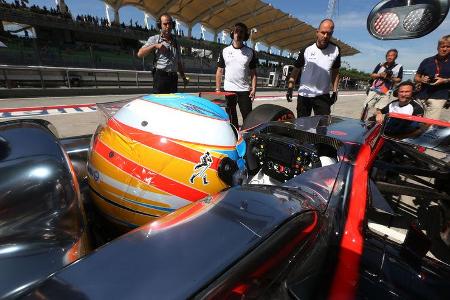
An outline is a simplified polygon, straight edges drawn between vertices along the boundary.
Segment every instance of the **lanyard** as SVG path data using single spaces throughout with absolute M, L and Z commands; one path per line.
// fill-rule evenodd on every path
M 439 77 L 440 75 L 441 65 L 440 67 L 439 60 L 438 61 L 437 56 L 435 56 L 435 59 L 434 59 L 436 67 L 435 72 L 435 76 Z M 448 58 L 443 61 L 445 62 L 449 59 Z
M 436 64 L 435 75 L 437 77 L 439 77 L 440 73 L 440 67 L 439 62 L 437 58 L 435 58 L 435 66 Z

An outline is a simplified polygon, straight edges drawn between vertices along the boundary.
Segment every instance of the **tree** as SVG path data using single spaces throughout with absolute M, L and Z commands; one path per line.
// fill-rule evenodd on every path
M 353 80 L 361 80 L 366 81 L 370 80 L 370 74 L 357 70 L 353 68 L 352 69 L 348 69 L 344 67 L 343 66 L 340 70 L 340 77 L 345 77 L 343 76 L 349 77 Z

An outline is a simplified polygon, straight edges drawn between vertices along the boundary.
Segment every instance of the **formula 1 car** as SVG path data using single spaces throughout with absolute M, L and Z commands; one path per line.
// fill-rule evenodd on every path
M 341 117 L 323 116 L 293 119 L 290 111 L 273 105 L 258 107 L 250 114 L 241 134 L 232 128 L 227 133 L 234 132 L 236 146 L 245 141 L 246 152 L 232 151 L 231 159 L 205 152 L 202 160 L 192 168 L 204 170 L 186 179 L 200 186 L 208 183 L 209 176 L 215 176 L 217 192 L 209 189 L 204 197 L 176 210 L 160 204 L 145 208 L 169 213 L 159 215 L 137 210 L 144 203 L 136 203 L 108 210 L 95 205 L 90 196 L 97 195 L 97 200 L 136 200 L 114 195 L 119 189 L 104 189 L 98 194 L 91 186 L 101 187 L 105 178 L 98 169 L 86 167 L 87 160 L 97 153 L 107 161 L 117 163 L 116 167 L 129 166 L 127 159 L 118 152 L 95 147 L 97 135 L 60 139 L 52 125 L 42 120 L 17 120 L 0 123 L 0 298 L 51 299 L 176 299 L 195 298 L 242 299 L 247 298 L 280 299 L 355 298 L 386 299 L 450 299 L 450 165 L 446 161 L 450 154 L 450 123 L 392 114 L 381 125 Z M 413 38 L 427 34 L 443 21 L 448 11 L 448 0 L 421 1 L 417 5 L 407 1 L 382 0 L 369 15 L 367 25 L 370 33 L 379 39 Z M 110 212 L 109 218 L 128 216 L 116 212 L 120 209 L 160 217 L 118 237 L 116 229 L 101 213 Z M 135 165 L 131 173 L 152 183 L 154 178 L 146 169 Z M 397 27 L 392 27 L 388 16 L 406 20 L 420 10 L 419 22 L 399 22 Z M 132 177 L 122 191 L 133 193 Z M 128 135 L 115 136 L 129 143 Z M 219 175 L 219 158 L 225 162 Z M 197 141 L 194 146 L 203 150 L 204 145 Z M 124 182 L 110 181 L 120 187 L 124 187 Z M 236 162 L 244 158 L 245 169 Z M 113 113 L 122 107 L 108 107 Z M 214 167 L 217 174 L 202 167 Z M 157 199 L 174 200 L 169 195 Z
M 392 114 L 380 125 L 341 117 L 319 116 L 278 121 L 268 120 L 241 132 L 247 146 L 245 154 L 246 179 L 205 197 L 116 238 L 105 233 L 108 226 L 90 199 L 86 163 L 95 143 L 88 136 L 58 140 L 50 124 L 34 120 L 9 121 L 0 125 L 1 227 L 0 261 L 2 276 L 0 287 L 1 297 L 33 299 L 39 298 L 56 299 L 155 298 L 159 299 L 202 298 L 238 299 L 247 298 L 294 299 L 303 298 L 446 298 L 450 296 L 449 182 L 450 165 L 440 158 L 450 153 L 449 123 L 414 117 Z M 258 120 L 267 113 L 267 107 L 261 105 L 250 114 L 249 119 Z

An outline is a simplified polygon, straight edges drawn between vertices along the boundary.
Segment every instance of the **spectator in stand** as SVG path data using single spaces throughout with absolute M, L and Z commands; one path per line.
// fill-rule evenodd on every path
M 373 80 L 366 99 L 363 105 L 363 108 L 367 115 L 371 116 L 373 113 L 373 109 L 380 109 L 386 106 L 391 100 L 392 91 L 396 84 L 402 80 L 403 74 L 403 69 L 402 65 L 395 63 L 398 56 L 398 51 L 395 49 L 391 49 L 386 52 L 386 61 L 377 65 L 370 76 Z
M 242 115 L 243 121 L 252 110 L 252 103 L 255 97 L 256 89 L 257 76 L 256 72 L 257 62 L 256 52 L 243 43 L 248 40 L 250 34 L 247 26 L 243 23 L 236 23 L 230 33 L 232 38 L 232 43 L 220 52 L 217 66 L 216 77 L 216 91 L 220 93 L 223 73 L 225 69 L 224 88 L 225 91 L 237 93 L 237 103 L 235 98 L 229 98 L 227 102 L 227 111 L 229 115 L 231 123 L 237 128 L 239 127 L 236 106 L 238 104 Z
M 441 115 L 442 110 L 446 105 L 447 101 L 449 101 L 450 77 L 450 35 L 446 35 L 439 39 L 437 49 L 437 54 L 431 57 L 424 59 L 420 64 L 415 76 L 415 80 L 420 86 L 420 90 L 417 97 L 424 103 L 425 109 L 425 117 L 435 119 L 439 119 Z
M 340 50 L 338 46 L 330 42 L 334 29 L 334 22 L 330 19 L 321 20 L 319 27 L 316 31 L 316 41 L 302 50 L 299 54 L 298 58 L 294 64 L 294 68 L 288 81 L 288 90 L 286 96 L 288 102 L 292 101 L 293 88 L 298 76 L 300 75 L 300 84 L 297 102 L 297 117 L 310 116 L 313 109 L 315 115 L 329 115 L 331 111 L 331 107 L 337 99 L 337 95 L 339 80 L 339 70 L 341 63 L 341 59 Z M 330 86 L 332 89 L 332 95 L 330 95 Z
M 153 67 L 153 74 L 154 88 L 153 93 L 173 93 L 177 92 L 178 77 L 177 72 L 178 71 L 182 77 L 185 85 L 189 82 L 185 75 L 181 58 L 181 53 L 179 45 L 175 36 L 171 33 L 175 26 L 173 19 L 169 14 L 162 14 L 157 22 L 158 27 L 161 33 L 150 37 L 144 46 L 139 50 L 137 56 L 142 58 L 155 51 L 155 57 Z

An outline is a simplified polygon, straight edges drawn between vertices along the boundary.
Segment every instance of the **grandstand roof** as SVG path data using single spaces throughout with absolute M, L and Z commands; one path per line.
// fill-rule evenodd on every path
M 315 28 L 296 18 L 259 0 L 161 0 L 157 1 L 153 0 L 102 0 L 111 6 L 117 8 L 128 5 L 132 5 L 140 8 L 149 14 L 156 17 L 166 12 L 172 15 L 189 26 L 199 23 L 216 32 L 229 29 L 237 22 L 243 22 L 250 28 L 256 28 L 257 31 L 252 33 L 252 40 L 255 42 L 260 42 L 270 46 L 294 52 L 299 50 L 308 44 L 315 40 Z M 341 50 L 343 56 L 359 53 L 359 51 L 343 42 L 333 38 L 332 41 L 340 46 Z

